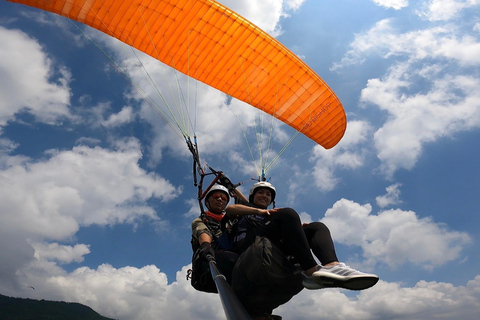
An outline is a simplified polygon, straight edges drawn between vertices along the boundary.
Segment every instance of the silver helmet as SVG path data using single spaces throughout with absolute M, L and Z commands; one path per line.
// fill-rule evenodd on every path
M 265 181 L 259 181 L 261 182 L 257 182 L 250 188 L 249 197 L 249 202 L 253 203 L 253 196 L 257 189 L 260 188 L 266 188 L 270 190 L 271 194 L 271 202 L 274 202 L 276 194 L 276 190 L 274 186 L 270 183 Z
M 230 196 L 227 188 L 221 185 L 215 184 L 210 189 L 206 194 L 204 200 L 204 202 L 208 209 L 210 209 L 207 201 L 209 197 L 212 193 L 220 191 L 221 192 L 225 193 L 227 197 L 227 204 L 230 200 Z

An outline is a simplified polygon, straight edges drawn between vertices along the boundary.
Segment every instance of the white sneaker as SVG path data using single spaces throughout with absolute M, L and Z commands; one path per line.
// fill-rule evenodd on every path
M 338 287 L 353 290 L 361 290 L 369 288 L 376 284 L 380 278 L 377 275 L 364 273 L 354 269 L 342 263 L 339 263 L 330 267 L 322 267 L 313 273 L 309 280 L 325 287 Z
M 303 270 L 301 273 L 303 277 L 303 279 L 302 283 L 305 288 L 310 290 L 314 290 L 326 288 L 327 287 L 320 282 L 322 281 L 318 281 L 319 279 L 312 276 L 311 277 L 307 276 L 305 272 Z M 317 270 L 316 272 L 320 270 L 322 268 L 319 266 L 317 266 Z

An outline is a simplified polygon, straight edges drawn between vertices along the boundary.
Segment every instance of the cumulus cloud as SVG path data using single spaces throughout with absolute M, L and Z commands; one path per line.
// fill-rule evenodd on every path
M 458 16 L 462 10 L 469 9 L 480 5 L 480 1 L 476 0 L 430 0 L 424 2 L 424 9 L 419 11 L 419 15 L 426 18 L 431 21 L 439 21 L 450 20 Z
M 231 150 L 240 144 L 243 146 L 241 127 L 238 119 L 253 119 L 255 112 L 252 107 L 246 107 L 239 101 L 232 101 L 230 105 L 226 105 L 226 97 L 223 93 L 205 85 L 199 84 L 200 88 L 198 92 L 196 110 L 190 113 L 192 118 L 183 123 L 195 123 L 194 130 L 189 126 L 189 136 L 195 135 L 200 142 L 199 147 L 202 157 L 208 158 L 209 155 L 224 152 Z M 176 129 L 175 124 L 158 121 L 158 117 L 150 105 L 144 103 L 141 111 L 141 115 L 147 122 L 151 123 L 153 132 L 152 141 L 150 148 L 150 161 L 158 163 L 162 158 L 165 149 L 172 150 L 175 155 L 179 157 L 190 157 L 190 153 L 186 146 L 184 138 L 179 133 L 172 129 L 172 125 Z M 250 126 L 254 125 L 254 122 L 245 122 Z
M 173 283 L 168 284 L 166 275 L 153 265 L 148 265 L 140 268 L 130 267 L 115 268 L 108 264 L 103 264 L 94 269 L 83 267 L 77 269 L 70 273 L 63 272 L 55 273 L 48 270 L 46 265 L 32 264 L 25 269 L 23 281 L 25 285 L 24 293 L 29 296 L 36 296 L 46 299 L 77 302 L 87 305 L 103 315 L 117 319 L 135 320 L 140 319 L 147 320 L 152 319 L 224 319 L 225 317 L 218 295 L 203 293 L 194 290 L 186 279 L 187 269 L 192 266 L 187 266 L 178 271 Z M 36 287 L 34 292 L 28 290 L 29 285 Z
M 15 223 L 18 228 L 30 230 L 34 225 L 40 234 L 57 235 L 53 238 L 61 239 L 79 227 L 77 223 L 84 225 L 97 224 L 103 225 L 118 222 L 131 222 L 136 218 L 142 216 L 154 218 L 154 210 L 143 205 L 144 201 L 152 197 L 156 197 L 166 201 L 175 197 L 179 191 L 163 178 L 145 171 L 138 166 L 138 162 L 141 157 L 138 142 L 131 141 L 118 147 L 120 151 L 113 151 L 97 147 L 93 148 L 78 146 L 69 151 L 50 151 L 48 160 L 42 161 L 29 161 L 10 166 L 2 171 L 2 200 L 4 211 L 17 213 L 9 219 L 9 223 Z M 49 225 L 51 218 L 56 220 L 56 226 Z M 64 222 L 64 228 L 57 227 Z
M 35 286 L 35 291 L 30 291 L 26 285 L 24 291 L 28 297 L 37 296 L 47 299 L 79 302 L 88 305 L 101 314 L 109 317 L 129 320 L 178 319 L 220 320 L 225 318 L 218 295 L 195 291 L 184 277 L 190 265 L 177 272 L 175 281 L 168 285 L 166 275 L 152 264 L 141 268 L 130 267 L 116 268 L 104 263 L 96 269 L 86 268 L 79 268 L 70 273 L 52 274 L 39 278 L 37 273 L 31 272 L 24 279 L 25 283 Z M 478 305 L 480 282 L 480 275 L 463 286 L 455 286 L 449 283 L 420 281 L 414 287 L 403 287 L 398 283 L 392 283 L 381 281 L 374 287 L 352 296 L 350 292 L 337 289 L 303 290 L 289 302 L 273 312 L 286 318 L 302 320 L 313 319 L 405 319 L 422 319 L 443 316 L 472 320 L 476 319 L 480 310 Z
M 331 149 L 327 150 L 319 146 L 314 146 L 313 154 L 310 160 L 314 164 L 312 175 L 314 179 L 315 186 L 324 191 L 330 191 L 334 189 L 339 182 L 339 178 L 335 176 L 335 170 L 340 168 L 345 169 L 352 170 L 363 165 L 367 150 L 363 144 L 367 141 L 372 128 L 366 121 L 349 121 L 345 135 L 336 147 Z
M 328 209 L 322 221 L 329 227 L 335 242 L 353 246 L 360 246 L 363 250 L 363 254 L 368 263 L 385 263 L 393 268 L 397 268 L 406 263 L 418 265 L 428 269 L 440 266 L 450 261 L 462 258 L 462 249 L 472 241 L 467 233 L 450 230 L 444 225 L 436 222 L 430 217 L 420 218 L 414 211 L 392 210 L 381 211 L 377 214 L 372 214 L 372 206 L 368 204 L 362 205 L 346 199 L 341 199 L 334 204 L 332 208 Z
M 61 245 L 57 243 L 43 243 L 37 242 L 32 244 L 33 249 L 34 247 L 35 253 L 35 258 L 39 260 L 55 260 L 62 263 L 80 262 L 84 260 L 84 255 L 90 253 L 89 246 L 84 244 L 77 244 L 73 246 Z
M 403 287 L 399 284 L 381 281 L 373 287 L 360 293 L 356 297 L 350 298 L 341 291 L 333 290 L 303 291 L 288 304 L 279 308 L 276 313 L 288 318 L 301 320 L 314 319 L 379 319 L 424 319 L 445 318 L 452 319 L 459 318 L 473 320 L 477 318 L 480 311 L 478 304 L 480 280 L 479 275 L 464 286 L 455 286 L 449 283 L 420 281 L 413 287 Z
M 345 54 L 341 61 L 332 65 L 331 70 L 336 70 L 353 65 L 360 64 L 364 62 L 366 58 L 366 53 L 375 52 L 373 53 L 382 52 L 383 47 L 390 43 L 392 39 L 384 39 L 389 36 L 393 29 L 389 19 L 383 19 L 375 24 L 371 29 L 356 36 L 353 42 L 349 45 L 350 49 Z
M 191 198 L 193 199 L 188 199 L 185 201 L 189 207 L 188 211 L 187 212 L 183 214 L 183 216 L 188 218 L 191 219 L 198 217 L 199 213 L 199 206 L 198 201 L 199 200 Z
M 367 32 L 357 35 L 351 45 L 351 49 L 339 64 L 335 64 L 332 68 L 337 69 L 348 65 L 361 63 L 369 56 L 377 56 L 394 61 L 382 78 L 369 79 L 366 86 L 361 93 L 361 101 L 364 106 L 375 105 L 389 115 L 386 122 L 373 134 L 378 157 L 382 163 L 381 168 L 385 175 L 390 179 L 398 168 L 412 169 L 423 150 L 423 145 L 465 130 L 480 127 L 479 98 L 474 88 L 478 88 L 479 80 L 471 71 L 471 67 L 480 65 L 480 43 L 475 35 L 461 33 L 455 26 L 447 25 L 400 33 L 393 26 L 392 20 L 386 19 L 379 22 Z
M 68 70 L 63 67 L 54 68 L 52 61 L 45 53 L 40 45 L 33 39 L 19 30 L 10 30 L 0 26 L 0 38 L 3 44 L 0 49 L 0 97 L 0 127 L 5 125 L 7 121 L 15 119 L 15 116 L 22 112 L 29 112 L 39 121 L 50 124 L 57 124 L 65 119 L 73 117 L 69 110 L 70 94 L 69 84 L 71 76 Z
M 474 31 L 479 32 L 480 32 L 480 23 L 476 23 L 473 28 Z
M 8 277 L 15 279 L 13 265 L 20 267 L 33 258 L 32 246 L 36 251 L 36 255 L 44 260 L 54 260 L 64 263 L 81 260 L 83 255 L 88 254 L 88 246 L 80 244 L 71 247 L 48 242 L 54 240 L 69 241 L 82 226 L 97 225 L 112 225 L 118 223 L 136 223 L 138 219 L 162 220 L 156 214 L 154 209 L 145 204 L 148 199 L 156 198 L 166 202 L 174 198 L 182 191 L 163 178 L 140 168 L 138 163 L 142 155 L 137 140 L 118 141 L 117 150 L 78 146 L 66 151 L 51 150 L 46 155 L 45 159 L 35 160 L 24 157 L 11 157 L 9 161 L 3 159 L 4 166 L 0 172 L 0 234 L 6 238 L 2 242 L 2 262 L 13 266 L 2 268 Z
M 300 218 L 302 223 L 311 223 L 313 221 L 311 216 L 307 213 L 306 212 L 302 212 L 300 213 L 299 214 Z
M 115 114 L 111 114 L 108 119 L 103 121 L 102 124 L 103 125 L 107 127 L 116 127 L 129 122 L 133 121 L 133 108 L 129 106 L 125 106 L 119 113 Z
M 372 1 L 380 6 L 387 8 L 392 8 L 396 10 L 398 10 L 408 6 L 409 3 L 408 0 L 374 0 Z
M 479 127 L 480 123 L 480 98 L 476 93 L 476 89 L 480 84 L 480 80 L 473 76 L 463 75 L 448 75 L 437 77 L 432 76 L 438 72 L 434 66 L 429 66 L 419 71 L 418 76 L 414 76 L 414 67 L 406 62 L 391 68 L 384 79 L 369 79 L 366 89 L 362 90 L 362 101 L 372 103 L 391 114 L 389 118 L 382 127 L 375 132 L 374 139 L 378 157 L 382 162 L 382 171 L 390 178 L 398 168 L 412 169 L 422 152 L 423 145 L 441 138 L 451 136 L 455 133 Z M 428 91 L 424 93 L 416 92 L 410 95 L 404 92 L 422 80 L 430 82 L 431 86 Z
M 229 0 L 221 0 L 220 2 L 246 18 L 271 35 L 275 36 L 281 33 L 281 29 L 279 23 L 281 18 L 288 15 L 290 11 L 294 11 L 301 7 L 305 0 L 268 0 L 259 2 L 254 0 L 235 1 Z
M 383 19 L 375 24 L 371 29 L 355 36 L 355 40 L 349 45 L 350 49 L 342 59 L 340 63 L 335 63 L 331 69 L 336 70 L 351 65 L 363 63 L 368 56 L 373 56 L 377 55 L 384 58 L 401 57 L 411 62 L 427 59 L 453 59 L 456 63 L 467 66 L 480 64 L 480 45 L 475 37 L 471 35 L 461 33 L 455 26 L 449 25 L 433 27 L 420 30 L 409 31 L 402 33 L 395 29 L 393 19 Z
M 382 208 L 389 206 L 394 205 L 401 203 L 401 201 L 399 198 L 401 193 L 399 189 L 401 185 L 400 183 L 396 183 L 386 188 L 387 193 L 384 195 L 375 197 L 378 206 Z
M 5 138 L 0 138 L 0 155 L 5 154 L 9 154 L 18 147 L 18 143 L 16 143 L 9 139 Z M 0 132 L 1 134 L 1 130 L 0 128 Z

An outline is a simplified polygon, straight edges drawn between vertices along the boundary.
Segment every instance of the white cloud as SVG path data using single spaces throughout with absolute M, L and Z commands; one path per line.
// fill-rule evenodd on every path
M 275 36 L 281 33 L 281 31 L 279 23 L 281 18 L 288 15 L 290 11 L 294 11 L 300 8 L 300 7 L 306 0 L 267 0 L 263 1 L 247 0 L 240 1 L 222 0 L 220 2 L 234 11 L 238 13 L 271 35 Z
M 76 107 L 76 112 L 79 116 L 79 120 L 77 123 L 86 125 L 92 128 L 98 129 L 101 128 L 106 129 L 105 132 L 110 129 L 119 128 L 124 125 L 131 123 L 135 120 L 137 113 L 133 106 L 123 106 L 121 110 L 115 113 L 114 114 L 112 103 L 108 101 L 97 102 L 94 106 L 92 101 L 92 97 L 88 95 L 82 95 L 79 100 L 79 106 Z M 156 117 L 157 121 L 159 119 L 157 115 Z M 82 137 L 81 139 L 87 139 Z
M 15 228 L 53 237 L 51 239 L 62 239 L 78 229 L 78 224 L 83 225 L 98 224 L 102 225 L 123 222 L 133 222 L 136 218 L 144 216 L 155 219 L 154 209 L 145 206 L 143 202 L 152 197 L 156 197 L 166 201 L 175 197 L 179 192 L 166 180 L 154 174 L 146 172 L 137 165 L 141 155 L 138 145 L 134 140 L 119 146 L 119 151 L 111 151 L 97 147 L 93 148 L 78 146 L 69 151 L 50 151 L 49 160 L 18 163 L 2 171 L 1 189 L 2 211 L 10 217 L 3 224 L 15 223 Z M 53 219 L 56 223 L 52 224 Z
M 396 10 L 398 10 L 404 8 L 408 6 L 409 2 L 408 0 L 373 0 L 373 2 L 383 7 L 388 8 L 392 8 Z
M 376 199 L 377 205 L 381 207 L 382 208 L 389 206 L 398 204 L 402 202 L 399 198 L 401 193 L 399 189 L 400 185 L 402 184 L 396 183 L 386 188 L 387 194 L 381 196 L 377 196 Z
M 438 21 L 449 20 L 454 18 L 458 16 L 462 10 L 469 9 L 476 6 L 480 5 L 480 0 L 429 0 L 424 3 L 424 9 L 418 14 L 425 17 L 431 21 Z
M 136 140 L 118 141 L 117 150 L 78 146 L 66 151 L 53 150 L 46 154 L 46 159 L 34 160 L 24 157 L 2 157 L 4 164 L 0 172 L 0 225 L 2 260 L 0 278 L 9 278 L 9 282 L 15 279 L 15 269 L 19 269 L 34 257 L 32 246 L 36 249 L 36 255 L 47 262 L 53 259 L 62 262 L 81 261 L 83 255 L 88 254 L 88 248 L 81 243 L 72 247 L 47 243 L 52 240 L 70 241 L 81 226 L 98 225 L 112 225 L 118 223 L 135 223 L 140 219 L 149 219 L 160 226 L 161 222 L 154 209 L 144 204 L 148 199 L 155 198 L 165 201 L 171 200 L 181 192 L 181 188 L 176 188 L 163 178 L 140 168 L 138 163 L 141 157 L 140 147 Z
M 432 65 L 418 71 L 418 76 L 414 75 L 415 69 L 412 65 L 405 63 L 392 67 L 384 79 L 373 79 L 369 80 L 366 88 L 362 90 L 362 101 L 372 103 L 389 113 L 390 117 L 374 136 L 378 157 L 382 162 L 382 171 L 390 178 L 398 168 L 412 169 L 422 152 L 423 144 L 467 130 L 480 127 L 480 98 L 476 92 L 476 88 L 480 85 L 480 80 L 472 76 L 460 75 L 448 75 L 436 77 L 437 72 Z M 431 86 L 425 93 L 415 92 L 409 95 L 406 91 L 420 81 L 428 81 Z M 433 69 L 433 77 L 431 73 Z
M 101 140 L 97 138 L 87 137 L 80 137 L 80 138 L 76 140 L 75 144 L 80 145 L 89 145 L 93 146 L 98 145 L 101 143 Z
M 473 28 L 474 31 L 479 32 L 480 32 L 480 23 L 476 23 Z
M 153 266 L 146 266 L 140 269 L 132 267 L 124 267 L 117 270 L 110 265 L 105 264 L 100 266 L 95 270 L 85 267 L 77 269 L 69 275 L 65 275 L 53 276 L 47 279 L 47 283 L 54 287 L 58 288 L 68 300 L 80 300 L 104 314 L 117 318 L 121 317 L 123 318 L 138 319 L 147 318 L 149 314 L 144 314 L 145 311 L 150 312 L 155 299 L 159 301 L 164 300 L 165 290 L 167 283 L 166 276 Z M 141 304 L 136 304 L 141 301 Z
M 311 223 L 313 221 L 311 216 L 305 212 L 300 212 L 302 213 L 299 213 L 300 218 L 302 223 Z
M 419 61 L 425 59 L 453 59 L 455 62 L 465 66 L 478 65 L 480 62 L 480 45 L 476 37 L 461 32 L 452 25 L 447 25 L 440 27 L 427 28 L 423 30 L 416 30 L 403 33 L 399 33 L 393 26 L 394 19 L 385 19 L 376 23 L 374 27 L 367 31 L 356 35 L 355 40 L 349 45 L 351 49 L 345 54 L 340 63 L 336 63 L 332 66 L 332 70 L 339 69 L 350 65 L 363 63 L 369 55 L 373 56 L 377 55 L 384 58 L 399 57 L 404 57 L 409 61 Z
M 5 295 L 9 294 L 17 296 L 18 282 L 18 272 L 30 262 L 34 255 L 34 249 L 26 240 L 26 236 L 24 232 L 8 228 L 3 228 L 0 224 L 0 250 L 2 258 L 0 260 L 0 291 Z M 3 212 L 0 216 L 3 225 L 5 218 Z
M 187 133 L 192 137 L 194 133 L 199 142 L 199 151 L 203 158 L 208 158 L 209 155 L 229 151 L 239 145 L 245 146 L 242 137 L 241 126 L 237 117 L 252 127 L 253 122 L 249 121 L 255 112 L 252 107 L 245 107 L 243 103 L 235 100 L 229 106 L 225 105 L 226 96 L 221 92 L 202 84 L 197 84 L 199 85 L 196 109 L 190 113 L 191 118 L 185 122 L 188 123 L 191 121 L 195 128 Z M 151 124 L 154 132 L 150 149 L 151 153 L 150 161 L 157 162 L 161 160 L 163 152 L 167 148 L 172 150 L 175 155 L 190 160 L 190 153 L 186 147 L 185 140 L 181 137 L 172 129 L 172 125 L 158 120 L 158 117 L 150 105 L 144 104 L 141 113 L 142 117 Z
M 84 244 L 78 244 L 71 246 L 61 245 L 57 243 L 43 243 L 37 242 L 31 244 L 35 251 L 35 258 L 39 260 L 56 260 L 61 263 L 82 262 L 84 259 L 84 255 L 90 253 L 89 246 Z
M 331 70 L 337 70 L 352 65 L 360 64 L 364 62 L 366 58 L 366 53 L 370 53 L 370 52 L 382 54 L 385 46 L 389 46 L 393 39 L 392 38 L 391 34 L 393 30 L 390 19 L 383 19 L 375 24 L 370 30 L 356 35 L 354 41 L 348 46 L 351 48 L 344 56 L 339 63 L 335 63 L 332 65 Z
M 328 209 L 322 221 L 328 226 L 331 231 L 334 241 L 347 245 L 358 246 L 362 248 L 364 257 L 369 264 L 383 262 L 394 268 L 398 268 L 403 264 L 408 263 L 418 265 L 428 269 L 442 265 L 450 261 L 461 258 L 462 249 L 471 242 L 470 236 L 464 232 L 452 231 L 442 224 L 434 222 L 431 218 L 419 218 L 413 211 L 393 210 L 382 211 L 375 215 L 371 214 L 372 208 L 370 204 L 361 205 L 350 200 L 342 199 L 334 204 L 332 208 Z
M 333 65 L 334 69 L 363 62 L 368 55 L 378 55 L 385 59 L 394 61 L 382 78 L 369 79 L 366 86 L 361 93 L 361 102 L 365 105 L 373 104 L 388 113 L 387 121 L 375 132 L 374 138 L 378 156 L 382 163 L 381 168 L 385 175 L 390 179 L 398 168 L 412 169 L 422 152 L 423 145 L 454 134 L 480 126 L 480 111 L 478 107 L 480 100 L 475 90 L 480 84 L 479 80 L 472 72 L 472 67 L 480 66 L 480 44 L 474 35 L 464 34 L 451 25 L 401 33 L 395 30 L 392 25 L 392 20 L 382 20 L 367 32 L 357 35 L 351 45 L 351 49 L 339 64 Z
M 133 121 L 133 108 L 129 106 L 126 106 L 122 108 L 122 109 L 119 113 L 115 114 L 111 114 L 108 119 L 103 121 L 102 124 L 103 125 L 107 127 L 116 127 L 129 122 Z
M 51 59 L 47 57 L 42 48 L 35 40 L 18 30 L 11 30 L 0 27 L 0 38 L 3 44 L 0 48 L 0 97 L 0 126 L 4 126 L 7 121 L 14 119 L 15 115 L 21 112 L 29 112 L 39 121 L 51 124 L 56 124 L 67 118 L 73 118 L 68 108 L 71 93 L 69 88 L 70 74 L 65 68 L 61 67 L 57 69 L 53 68 Z
M 18 143 L 16 143 L 9 139 L 4 138 L 0 138 L 0 155 L 7 154 L 9 154 L 18 147 Z M 1 127 L 0 129 L 0 135 L 2 132 Z M 1 163 L 1 159 L 0 161 Z
M 330 191 L 334 189 L 340 180 L 335 175 L 335 170 L 340 168 L 352 170 L 363 165 L 365 156 L 368 151 L 361 145 L 367 141 L 371 131 L 370 125 L 366 122 L 353 120 L 348 122 L 347 128 L 345 135 L 336 147 L 328 150 L 316 145 L 313 150 L 313 154 L 310 160 L 315 163 L 312 174 L 315 184 L 321 191 Z
M 46 299 L 77 302 L 87 305 L 103 315 L 117 319 L 133 320 L 166 319 L 224 319 L 225 317 L 218 295 L 202 293 L 194 290 L 186 279 L 187 266 L 177 273 L 177 278 L 175 282 L 168 284 L 166 275 L 153 265 L 148 265 L 141 268 L 129 267 L 115 268 L 108 264 L 102 264 L 97 269 L 93 269 L 85 267 L 79 268 L 70 273 L 53 273 L 46 269 L 47 265 L 42 266 L 32 264 L 23 281 L 25 285 L 25 293 Z M 36 288 L 34 292 L 27 290 L 30 285 Z
M 96 269 L 80 268 L 71 273 L 51 274 L 44 277 L 32 271 L 23 279 L 25 284 L 24 294 L 31 298 L 36 296 L 46 299 L 80 302 L 89 306 L 104 316 L 128 320 L 151 320 L 155 319 L 170 320 L 177 319 L 220 320 L 225 318 L 219 296 L 195 291 L 185 277 L 187 266 L 177 273 L 175 282 L 168 284 L 165 275 L 156 266 L 150 265 L 139 268 L 130 267 L 116 268 L 104 263 Z M 397 283 L 389 283 L 381 280 L 375 287 L 354 294 L 338 289 L 304 290 L 286 304 L 275 310 L 273 314 L 280 314 L 285 318 L 301 320 L 313 319 L 336 319 L 340 320 L 355 319 L 428 319 L 443 316 L 451 319 L 458 318 L 469 320 L 476 320 L 480 311 L 478 303 L 480 288 L 480 275 L 463 286 L 455 286 L 449 283 L 419 281 L 414 287 L 403 287 Z M 29 285 L 35 286 L 35 291 L 28 290 Z
M 185 217 L 192 219 L 192 220 L 199 216 L 199 204 L 197 199 L 191 198 L 193 199 L 188 199 L 185 201 L 187 204 L 189 208 L 189 210 L 185 213 L 182 215 Z
M 442 283 L 421 281 L 411 288 L 402 287 L 397 283 L 389 283 L 381 281 L 372 288 L 361 292 L 354 298 L 344 295 L 342 291 L 333 290 L 303 291 L 290 302 L 274 313 L 281 315 L 285 318 L 301 320 L 314 319 L 335 319 L 340 320 L 353 319 L 410 319 L 415 320 L 441 318 L 452 319 L 465 319 L 472 320 L 477 319 L 480 308 L 478 304 L 479 297 L 480 275 L 465 285 L 456 287 L 449 283 Z
M 301 6 L 305 1 L 306 0 L 286 0 L 285 2 L 284 0 L 284 5 L 287 9 L 296 10 L 300 8 Z

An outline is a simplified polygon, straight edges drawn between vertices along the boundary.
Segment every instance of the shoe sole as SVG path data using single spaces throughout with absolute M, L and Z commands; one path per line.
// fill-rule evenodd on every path
M 336 287 L 343 288 L 351 290 L 362 290 L 367 289 L 373 286 L 378 282 L 379 278 L 371 277 L 356 277 L 344 280 L 336 279 L 330 277 L 320 276 L 315 279 L 318 284 L 324 287 Z
M 251 319 L 256 320 L 282 320 L 282 317 L 277 315 L 270 315 L 268 316 L 264 316 L 254 317 Z
M 309 290 L 315 290 L 322 289 L 326 288 L 326 286 L 322 284 L 315 282 L 316 283 L 307 282 L 303 281 L 302 284 L 304 287 L 305 288 Z

